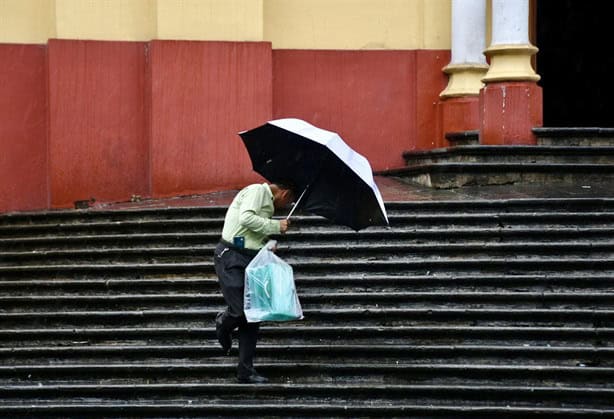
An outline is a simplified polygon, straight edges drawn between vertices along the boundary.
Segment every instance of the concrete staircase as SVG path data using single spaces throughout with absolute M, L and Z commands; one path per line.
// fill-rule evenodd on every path
M 380 172 L 380 175 L 393 176 L 415 183 L 436 188 L 452 188 L 470 185 L 545 184 L 589 185 L 599 183 L 614 183 L 614 129 L 604 128 L 535 128 L 534 132 L 538 138 L 538 144 L 526 146 L 498 146 L 478 145 L 478 132 L 472 131 L 451 134 L 447 136 L 452 147 L 419 152 L 407 152 L 403 154 L 407 167 Z
M 293 265 L 305 317 L 301 322 L 263 324 L 256 362 L 258 371 L 272 379 L 270 385 L 235 384 L 236 343 L 231 357 L 223 357 L 214 335 L 213 318 L 223 304 L 212 266 L 212 250 L 220 234 L 225 207 L 99 211 L 85 210 L 0 215 L 0 417 L 340 417 L 614 417 L 614 199 L 587 198 L 403 202 L 387 203 L 392 228 L 370 228 L 357 233 L 312 216 L 297 216 L 294 230 L 281 239 L 280 255 Z

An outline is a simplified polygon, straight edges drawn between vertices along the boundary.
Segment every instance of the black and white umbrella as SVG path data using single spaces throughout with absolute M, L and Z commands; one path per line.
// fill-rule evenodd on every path
M 294 208 L 300 207 L 305 211 L 326 217 L 335 223 L 348 226 L 357 231 L 372 225 L 388 225 L 388 220 L 382 197 L 374 180 L 371 167 L 367 159 L 349 147 L 337 133 L 318 128 L 300 119 L 289 118 L 270 121 L 259 127 L 239 133 L 248 151 L 254 170 L 272 183 L 291 181 L 303 192 Z

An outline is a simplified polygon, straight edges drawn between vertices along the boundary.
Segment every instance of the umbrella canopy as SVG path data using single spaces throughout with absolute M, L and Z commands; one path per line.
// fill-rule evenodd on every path
M 289 118 L 270 121 L 259 127 L 239 133 L 248 151 L 255 171 L 272 183 L 290 181 L 305 192 L 298 205 L 304 210 L 327 218 L 336 223 L 348 226 L 357 231 L 371 225 L 387 225 L 388 221 L 386 212 L 380 192 L 374 181 L 371 167 L 367 159 L 349 147 L 338 134 L 314 126 L 300 119 Z

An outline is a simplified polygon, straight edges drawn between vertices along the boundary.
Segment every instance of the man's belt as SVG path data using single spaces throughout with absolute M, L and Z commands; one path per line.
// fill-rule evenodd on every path
M 244 248 L 240 248 L 229 242 L 223 239 L 220 239 L 220 243 L 234 251 L 235 251 L 246 256 L 247 256 L 251 257 L 256 256 L 259 251 L 257 250 L 250 249 Z

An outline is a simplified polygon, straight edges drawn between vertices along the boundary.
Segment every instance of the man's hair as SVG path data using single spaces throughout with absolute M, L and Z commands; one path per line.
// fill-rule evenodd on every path
M 298 196 L 298 191 L 297 187 L 294 183 L 290 181 L 285 180 L 283 181 L 275 182 L 275 184 L 278 188 L 291 191 L 293 197 L 297 198 Z

